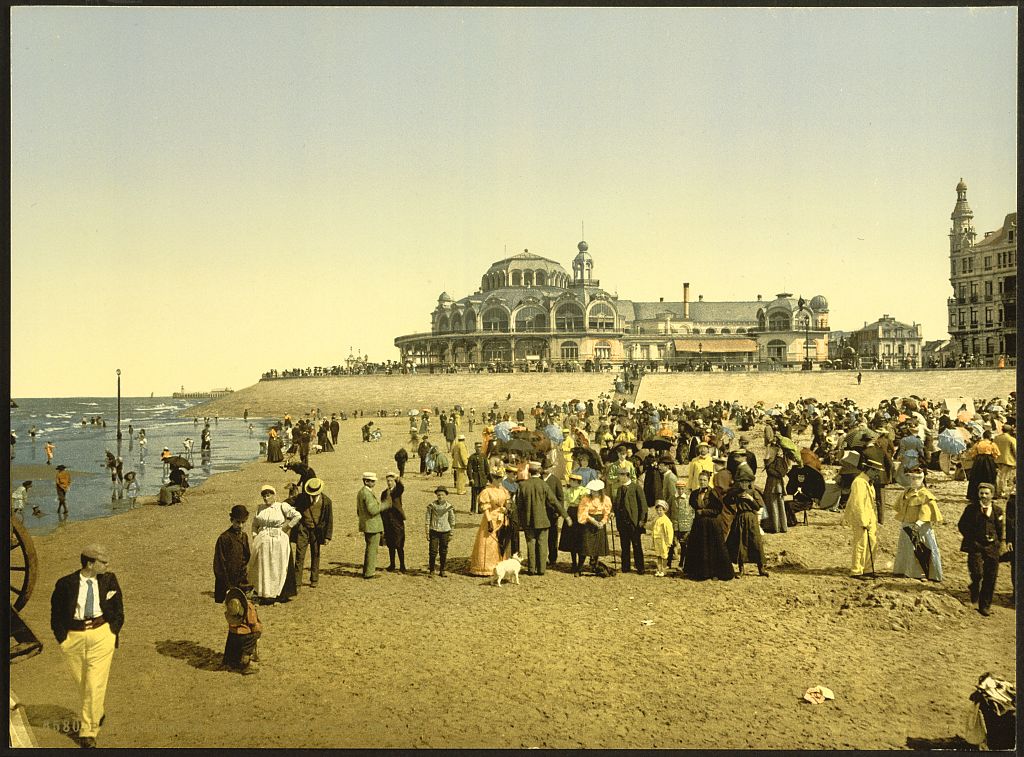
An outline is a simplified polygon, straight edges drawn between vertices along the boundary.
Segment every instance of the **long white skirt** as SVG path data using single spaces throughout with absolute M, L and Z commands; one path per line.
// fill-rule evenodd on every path
M 907 524 L 900 524 L 898 546 L 893 567 L 893 573 L 899 575 L 905 575 L 912 578 L 924 578 L 924 572 L 914 553 L 914 548 L 910 538 L 903 529 Z M 943 577 L 940 551 L 933 531 L 931 523 L 924 523 L 919 530 L 925 544 L 932 550 L 928 578 L 934 581 L 942 581 Z
M 278 597 L 283 589 L 289 564 L 290 546 L 288 535 L 279 528 L 265 528 L 254 535 L 252 554 L 249 573 L 257 596 L 270 599 Z

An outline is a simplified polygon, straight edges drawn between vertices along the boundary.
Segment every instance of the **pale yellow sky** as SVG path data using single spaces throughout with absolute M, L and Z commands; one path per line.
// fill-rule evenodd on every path
M 442 289 L 457 298 L 475 291 L 489 263 L 526 248 L 570 266 L 582 221 L 603 287 L 632 300 L 680 299 L 683 280 L 706 299 L 750 299 L 783 291 L 829 298 L 833 329 L 855 328 L 886 313 L 924 324 L 925 339 L 945 337 L 949 217 L 963 175 L 979 232 L 998 228 L 1016 202 L 1017 9 L 723 9 L 123 8 L 21 7 L 12 9 L 11 349 L 13 397 L 113 394 L 118 367 L 126 396 L 252 384 L 265 369 L 340 364 L 353 346 L 376 360 L 397 358 L 394 336 L 429 329 L 429 313 Z

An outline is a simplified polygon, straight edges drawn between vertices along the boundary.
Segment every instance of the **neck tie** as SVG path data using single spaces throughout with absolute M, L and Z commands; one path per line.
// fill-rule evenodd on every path
M 91 619 L 95 614 L 95 601 L 93 585 L 93 580 L 87 580 L 87 594 L 85 604 L 84 615 L 85 619 Z

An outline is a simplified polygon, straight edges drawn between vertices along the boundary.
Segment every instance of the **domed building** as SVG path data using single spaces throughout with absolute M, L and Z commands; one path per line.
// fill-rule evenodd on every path
M 651 362 L 672 367 L 708 362 L 718 365 L 751 366 L 762 362 L 788 368 L 827 359 L 828 302 L 819 294 L 808 302 L 784 292 L 768 303 L 759 294 L 755 300 L 731 302 L 705 302 L 702 295 L 691 303 L 688 283 L 683 283 L 682 301 L 637 302 L 620 298 L 601 288 L 587 242 L 579 242 L 570 275 L 558 262 L 527 251 L 492 263 L 482 276 L 479 290 L 456 301 L 443 291 L 430 317 L 431 331 L 396 337 L 403 363 L 427 368 L 455 366 L 474 367 L 514 364 L 519 369 L 599 367 L 627 362 Z

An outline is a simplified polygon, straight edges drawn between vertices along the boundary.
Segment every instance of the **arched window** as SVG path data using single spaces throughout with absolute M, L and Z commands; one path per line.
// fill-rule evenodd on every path
M 441 313 L 443 314 L 438 315 L 436 323 L 436 329 L 438 333 L 445 333 L 449 331 L 449 320 L 447 314 Z
M 547 282 L 546 274 L 545 271 L 538 269 L 535 273 L 535 286 L 545 286 Z
M 511 346 L 507 340 L 490 340 L 483 343 L 483 360 L 486 362 L 507 362 L 511 360 Z
M 757 329 L 762 332 L 766 330 L 766 319 L 765 315 L 763 311 L 758 311 L 757 316 Z
M 716 333 L 716 329 L 712 328 L 708 328 L 705 332 L 707 334 L 714 334 Z
M 791 328 L 791 322 L 789 314 L 781 311 L 777 311 L 769 315 L 769 330 L 774 331 L 789 331 Z
M 785 342 L 781 340 L 773 340 L 767 343 L 767 357 L 783 363 L 786 359 L 787 348 Z
M 532 286 L 534 282 L 534 274 L 532 270 L 527 270 L 523 272 L 523 282 L 524 286 Z
M 605 303 L 597 303 L 589 311 L 588 325 L 590 330 L 614 330 L 615 326 L 615 314 L 611 307 Z
M 557 331 L 584 331 L 584 318 L 582 308 L 578 305 L 574 303 L 564 303 L 557 308 L 555 318 Z
M 468 332 L 477 331 L 476 318 L 476 314 L 474 308 L 467 308 L 463 316 L 464 330 Z
M 518 270 L 514 270 L 511 274 L 511 286 L 520 286 L 523 284 L 522 277 L 522 272 Z
M 723 328 L 720 333 L 723 334 L 731 334 L 731 330 L 728 328 Z
M 491 307 L 483 312 L 481 318 L 483 331 L 509 331 L 509 315 L 505 310 L 499 307 Z
M 692 333 L 695 334 L 700 334 L 702 333 L 700 328 L 693 328 Z
M 571 341 L 561 343 L 560 354 L 562 360 L 578 360 L 579 356 L 579 348 L 578 343 Z
M 518 332 L 542 331 L 547 330 L 547 314 L 545 310 L 537 306 L 523 306 L 516 312 L 515 319 L 515 330 Z
M 743 334 L 747 333 L 747 329 L 743 327 L 740 327 L 736 329 L 736 333 L 739 334 Z M 723 333 L 725 333 L 725 330 L 723 330 Z
M 611 346 L 608 342 L 602 341 L 595 344 L 594 353 L 596 359 L 609 360 L 611 357 Z
M 810 326 L 810 316 L 805 312 L 801 312 L 795 317 L 796 330 L 807 330 Z
M 450 325 L 450 330 L 453 332 L 461 332 L 463 329 L 462 315 L 456 312 L 451 316 Z

